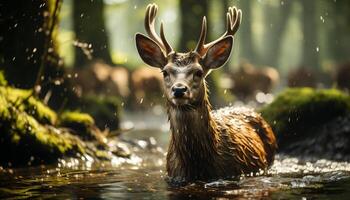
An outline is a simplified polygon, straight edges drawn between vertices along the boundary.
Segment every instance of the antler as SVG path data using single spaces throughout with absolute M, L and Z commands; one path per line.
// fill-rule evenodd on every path
M 233 36 L 237 31 L 241 22 L 242 15 L 242 11 L 241 10 L 236 8 L 237 7 L 229 7 L 226 16 L 226 26 L 227 30 L 226 31 L 221 37 L 216 40 L 209 43 L 205 44 L 205 42 L 207 31 L 207 26 L 206 17 L 204 16 L 203 18 L 201 32 L 199 40 L 195 50 L 198 54 L 202 56 L 205 55 L 210 46 L 211 46 L 223 38 L 230 35 Z
M 173 52 L 173 50 L 169 43 L 167 41 L 164 34 L 163 23 L 164 22 L 161 22 L 160 31 L 160 38 L 157 34 L 155 30 L 155 18 L 157 14 L 158 8 L 159 7 L 155 4 L 150 4 L 147 6 L 145 18 L 144 24 L 145 22 L 145 27 L 146 31 L 150 38 L 154 40 L 161 48 L 166 54 L 167 55 L 172 52 Z

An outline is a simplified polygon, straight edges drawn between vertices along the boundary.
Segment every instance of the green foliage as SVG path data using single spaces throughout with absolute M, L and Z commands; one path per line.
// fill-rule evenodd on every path
M 302 133 L 306 133 L 308 129 L 319 126 L 339 116 L 342 116 L 350 112 L 350 96 L 336 89 L 329 89 L 317 90 L 309 88 L 296 88 L 292 89 L 287 89 L 279 95 L 277 97 L 272 103 L 262 108 L 261 112 L 263 116 L 271 125 L 275 133 L 280 140 L 286 137 L 293 138 L 301 136 Z
M 77 138 L 61 130 L 49 125 L 40 124 L 39 120 L 35 119 L 40 115 L 34 115 L 26 110 L 22 104 L 18 106 L 18 101 L 13 101 L 15 96 L 20 97 L 21 92 L 26 93 L 29 91 L 14 89 L 9 87 L 7 88 L 0 87 L 0 101 L 0 151 L 2 155 L 0 158 L 0 163 L 12 162 L 13 165 L 36 164 L 56 161 L 58 157 L 66 155 L 74 156 L 77 153 L 85 154 L 84 153 L 83 143 Z M 46 109 L 50 109 L 42 105 Z

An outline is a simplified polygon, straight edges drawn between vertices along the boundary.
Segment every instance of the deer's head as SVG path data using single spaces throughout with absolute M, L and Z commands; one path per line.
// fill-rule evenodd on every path
M 160 38 L 156 33 L 154 25 L 158 8 L 156 4 L 151 4 L 147 7 L 145 19 L 145 29 L 149 37 L 139 33 L 136 34 L 136 45 L 139 53 L 143 61 L 147 64 L 151 66 L 160 68 L 164 76 L 164 84 L 165 94 L 169 102 L 176 106 L 191 105 L 195 105 L 201 102 L 205 95 L 205 82 L 204 78 L 209 74 L 210 70 L 219 68 L 227 61 L 230 55 L 233 44 L 233 36 L 237 31 L 241 21 L 241 11 L 231 7 L 227 11 L 227 30 L 221 37 L 216 40 L 209 43 L 205 44 L 206 32 L 207 32 L 206 17 L 203 18 L 201 33 L 195 50 L 185 53 L 176 53 L 164 37 L 163 23 L 161 23 L 160 30 Z

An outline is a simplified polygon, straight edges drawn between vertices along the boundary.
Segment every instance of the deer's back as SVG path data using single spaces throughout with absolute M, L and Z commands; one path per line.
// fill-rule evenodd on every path
M 212 116 L 217 123 L 220 134 L 220 142 L 221 146 L 220 149 L 223 161 L 225 162 L 225 168 L 229 168 L 234 170 L 234 173 L 245 173 L 256 172 L 260 169 L 265 169 L 272 164 L 277 146 L 274 134 L 271 128 L 262 117 L 251 109 L 245 108 L 240 108 L 227 107 L 212 112 Z

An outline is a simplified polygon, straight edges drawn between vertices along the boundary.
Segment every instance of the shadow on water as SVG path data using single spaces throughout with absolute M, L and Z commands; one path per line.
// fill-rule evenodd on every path
M 266 175 L 254 177 L 242 177 L 238 180 L 219 180 L 208 183 L 198 182 L 181 187 L 169 186 L 166 181 L 165 164 L 166 147 L 169 135 L 166 130 L 166 121 L 160 121 L 156 122 L 151 119 L 143 119 L 147 123 L 135 126 L 135 130 L 123 135 L 123 139 L 130 141 L 135 144 L 133 150 L 136 154 L 129 159 L 120 158 L 107 163 L 96 163 L 88 161 L 82 162 L 76 159 L 68 159 L 60 160 L 58 164 L 53 166 L 43 166 L 15 169 L 0 169 L 0 198 L 16 199 L 27 198 L 40 198 L 75 199 L 82 198 L 105 199 L 228 199 L 346 199 L 350 196 L 350 163 L 344 162 L 336 162 L 325 160 L 307 161 L 277 154 L 275 163 Z

